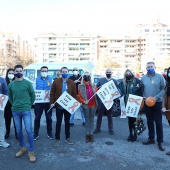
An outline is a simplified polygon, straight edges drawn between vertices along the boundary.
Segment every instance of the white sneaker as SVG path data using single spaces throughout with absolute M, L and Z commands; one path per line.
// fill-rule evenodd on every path
M 5 148 L 7 148 L 11 145 L 5 141 L 1 141 L 0 143 L 0 147 L 1 146 Z

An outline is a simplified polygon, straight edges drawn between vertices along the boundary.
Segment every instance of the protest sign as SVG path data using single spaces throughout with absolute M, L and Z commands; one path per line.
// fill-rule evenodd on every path
M 126 115 L 130 117 L 134 117 L 137 118 L 138 116 L 139 111 L 141 103 L 142 103 L 143 97 L 138 96 L 130 94 L 129 95 L 129 96 L 126 107 Z
M 35 102 L 33 103 L 49 103 L 50 101 L 50 91 L 48 90 L 34 90 L 35 94 Z
M 126 110 L 124 100 L 124 96 L 123 96 L 118 100 L 120 100 L 121 114 L 120 118 L 126 118 L 127 117 L 126 114 Z
M 0 110 L 3 111 L 4 111 L 4 109 L 8 100 L 8 96 L 1 94 L 0 95 Z
M 69 94 L 65 91 L 57 100 L 57 103 L 65 109 L 71 114 L 72 114 L 80 107 L 80 103 L 76 100 Z
M 106 84 L 102 85 L 102 86 L 97 92 L 98 97 L 99 97 L 106 108 L 108 110 L 112 107 L 114 102 L 113 101 L 111 93 L 108 86 L 106 85 L 108 84 Z

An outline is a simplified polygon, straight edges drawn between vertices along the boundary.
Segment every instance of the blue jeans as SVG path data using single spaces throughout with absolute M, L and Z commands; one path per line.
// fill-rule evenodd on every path
M 154 122 L 156 126 L 157 142 L 163 142 L 163 134 L 162 117 L 162 111 L 161 113 L 162 102 L 156 102 L 156 104 L 152 107 L 148 107 L 145 103 L 145 109 L 147 121 L 148 129 L 148 135 L 150 140 L 154 140 L 155 136 L 155 131 Z
M 50 135 L 52 134 L 52 108 L 47 114 L 48 109 L 49 111 L 50 105 L 49 103 L 35 103 L 34 108 L 35 117 L 34 122 L 34 135 L 38 135 L 39 133 L 40 123 L 41 117 L 43 113 L 43 109 L 45 112 L 46 119 L 47 129 L 47 134 Z
M 82 123 L 85 122 L 85 118 L 84 113 L 82 107 L 78 108 L 80 109 L 82 119 Z M 74 121 L 75 111 L 72 115 L 71 113 L 70 122 L 70 123 L 74 123 Z
M 12 112 L 16 127 L 17 135 L 19 141 L 20 147 L 24 147 L 26 146 L 24 142 L 24 139 L 22 129 L 22 119 L 23 119 L 25 127 L 26 133 L 27 131 L 28 147 L 28 151 L 30 152 L 34 151 L 33 137 L 32 126 L 32 122 L 31 111 L 19 111 L 15 112 Z

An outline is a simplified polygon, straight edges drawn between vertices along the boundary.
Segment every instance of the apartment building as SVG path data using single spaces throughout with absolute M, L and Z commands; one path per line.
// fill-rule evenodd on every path
M 99 55 L 98 50 L 98 37 L 95 35 L 77 33 L 75 34 L 62 33 L 64 34 L 52 33 L 47 33 L 45 34 L 40 34 L 35 36 L 34 40 L 35 44 L 35 48 L 34 61 L 37 62 L 62 62 L 75 61 L 73 60 L 79 61 L 90 60 L 96 63 Z
M 18 34 L 11 32 L 0 32 L 0 66 L 1 72 L 9 68 L 9 67 L 13 67 L 16 64 L 21 64 L 26 65 L 29 60 L 33 60 L 33 51 L 29 43 L 21 38 Z
M 146 40 L 145 43 L 145 47 L 143 52 L 143 56 L 141 62 L 141 67 L 144 71 L 146 67 L 146 63 L 149 61 L 154 61 L 156 64 L 157 70 L 160 71 L 164 68 L 162 67 L 169 67 L 169 64 L 170 60 L 167 62 L 170 57 L 170 26 L 167 25 L 160 22 L 160 21 L 159 17 L 156 22 L 157 23 L 151 24 L 140 24 L 136 26 L 136 32 L 138 35 Z
M 113 69 L 114 73 L 118 74 L 122 74 L 123 71 L 128 68 L 135 72 L 140 69 L 141 65 L 140 67 L 141 58 L 143 58 L 143 53 L 145 45 L 145 39 L 135 36 L 127 35 L 125 36 L 115 38 L 117 37 L 110 38 L 112 37 L 107 38 L 103 37 L 99 37 L 99 51 L 100 53 L 99 58 L 102 57 L 106 58 L 112 62 L 117 63 Z

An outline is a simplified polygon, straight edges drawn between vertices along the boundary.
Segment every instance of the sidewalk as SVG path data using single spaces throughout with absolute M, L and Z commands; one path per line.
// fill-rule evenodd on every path
M 165 154 L 168 151 L 170 151 L 170 129 L 164 115 L 163 117 L 164 135 L 164 139 L 165 151 L 163 152 L 158 149 L 157 144 L 145 146 L 141 143 L 147 139 L 147 130 L 145 130 L 141 136 L 139 136 L 137 142 L 127 142 L 128 130 L 127 119 L 114 118 L 114 130 L 115 134 L 111 136 L 108 132 L 107 121 L 107 117 L 103 117 L 102 128 L 100 133 L 94 135 L 95 143 L 85 143 L 85 129 L 82 125 L 80 113 L 76 113 L 75 118 L 75 125 L 71 129 L 71 137 L 74 142 L 74 145 L 69 145 L 65 143 L 64 129 L 64 125 L 62 125 L 61 142 L 59 147 L 53 147 L 55 140 L 48 140 L 46 133 L 46 124 L 44 114 L 42 118 L 40 132 L 40 136 L 35 143 L 35 152 L 37 159 L 37 163 L 29 163 L 28 159 L 27 154 L 20 158 L 15 158 L 15 155 L 19 148 L 19 144 L 17 142 L 14 137 L 14 132 L 11 128 L 11 135 L 8 141 L 11 145 L 11 147 L 6 149 L 0 147 L 0 166 L 2 170 L 14 170 L 18 169 L 31 170 L 38 169 L 44 170 L 48 169 L 52 170 L 56 169 L 63 170 L 69 169 L 70 170 L 104 170 L 102 169 L 109 170 L 145 170 L 169 170 L 170 166 L 170 157 Z M 53 134 L 55 129 L 55 113 L 53 110 Z M 146 125 L 146 120 L 145 115 L 141 116 L 144 118 Z M 95 118 L 95 124 L 96 122 L 96 117 Z M 33 118 L 34 120 L 34 113 Z

